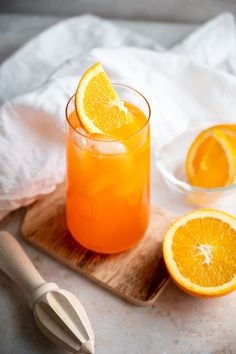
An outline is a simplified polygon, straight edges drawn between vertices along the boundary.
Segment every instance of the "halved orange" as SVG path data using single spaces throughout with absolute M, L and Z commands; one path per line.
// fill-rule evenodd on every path
M 100 63 L 96 63 L 85 72 L 80 81 L 75 96 L 76 110 L 82 124 L 89 133 L 97 133 L 115 136 L 118 129 L 130 122 L 132 117 L 129 113 L 124 101 L 120 100 L 107 75 L 103 69 Z
M 164 236 L 163 251 L 165 263 L 170 274 L 175 283 L 186 292 L 192 295 L 207 297 L 218 296 L 224 295 L 236 289 L 236 218 L 221 211 L 210 209 L 203 209 L 201 210 L 193 211 L 186 214 L 175 221 L 169 228 Z
M 236 138 L 236 131 L 225 128 L 225 125 L 223 129 L 214 127 L 205 130 L 196 137 L 189 149 L 186 160 L 186 173 L 189 181 L 192 185 L 207 188 L 221 187 L 232 184 L 235 180 L 236 176 L 236 150 L 227 136 L 221 131 L 226 131 L 232 134 L 232 139 Z

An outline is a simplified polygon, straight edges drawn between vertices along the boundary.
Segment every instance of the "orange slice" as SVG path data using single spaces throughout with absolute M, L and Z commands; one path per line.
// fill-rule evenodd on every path
M 203 209 L 201 210 L 193 211 L 181 217 L 171 225 L 164 236 L 163 251 L 165 263 L 170 274 L 175 283 L 186 292 L 192 295 L 199 296 L 220 296 L 228 293 L 236 289 L 236 219 L 230 215 L 220 211 L 209 209 Z
M 230 142 L 235 151 L 236 149 L 236 124 L 222 124 L 220 125 L 216 125 L 206 129 L 201 133 L 203 134 L 207 133 L 209 131 L 213 131 L 216 129 L 221 131 L 227 138 Z
M 200 133 L 193 142 L 189 149 L 186 160 L 186 173 L 189 181 L 192 185 L 207 188 L 222 187 L 234 183 L 236 176 L 236 151 L 227 137 L 219 128 L 211 128 Z
M 132 117 L 129 113 L 127 108 L 122 100 L 120 100 L 109 79 L 102 67 L 100 63 L 96 63 L 85 72 L 80 81 L 75 96 L 76 110 L 82 124 L 89 133 L 96 133 L 110 135 L 114 136 L 119 128 L 129 123 Z

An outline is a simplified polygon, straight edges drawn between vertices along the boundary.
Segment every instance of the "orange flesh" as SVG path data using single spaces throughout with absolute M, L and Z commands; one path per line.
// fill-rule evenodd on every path
M 186 173 L 189 181 L 192 185 L 200 187 L 209 188 L 222 187 L 234 183 L 235 177 L 235 163 L 231 164 L 233 159 L 236 163 L 236 125 L 232 124 L 226 124 L 222 125 L 216 125 L 202 131 L 194 140 L 189 149 L 186 160 Z
M 99 142 L 90 140 L 90 146 L 84 148 L 76 144 L 74 136 L 81 138 L 72 128 L 68 126 L 67 143 L 67 224 L 72 235 L 82 245 L 91 250 L 102 253 L 114 253 L 126 250 L 135 245 L 143 236 L 148 225 L 149 217 L 150 141 L 149 128 L 148 124 L 142 129 L 148 120 L 141 110 L 129 103 L 124 103 L 133 117 L 130 123 L 118 129 L 115 133 L 116 137 L 125 138 L 134 134 L 141 130 L 138 134 L 128 139 L 106 143 L 109 150 L 109 144 L 119 144 L 126 151 L 115 153 L 111 151 L 99 152 Z M 70 124 L 75 128 L 81 126 L 75 111 L 69 117 Z
M 222 285 L 230 281 L 235 277 L 236 271 L 236 231 L 227 224 L 222 221 L 211 217 L 202 219 L 195 219 L 188 221 L 185 225 L 178 228 L 175 233 L 172 245 L 172 252 L 176 263 L 179 270 L 184 277 L 189 279 L 194 283 L 203 287 L 210 287 Z M 209 264 L 206 264 L 205 258 L 200 251 L 199 246 L 204 246 L 211 247 L 211 255 Z
M 212 188 L 224 186 L 226 181 L 228 180 L 228 165 L 226 157 L 221 146 L 213 137 L 209 137 L 202 143 L 198 150 L 198 154 L 196 154 L 193 164 L 195 175 L 191 181 L 192 185 L 199 186 L 207 188 Z

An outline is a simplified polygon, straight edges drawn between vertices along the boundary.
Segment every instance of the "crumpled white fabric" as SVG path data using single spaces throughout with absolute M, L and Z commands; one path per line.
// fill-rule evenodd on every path
M 226 13 L 205 24 L 183 41 L 167 52 L 159 44 L 148 38 L 119 27 L 107 21 L 88 15 L 66 20 L 48 29 L 30 41 L 0 66 L 0 219 L 10 211 L 34 201 L 41 195 L 49 193 L 64 179 L 65 171 L 64 135 L 65 117 L 65 106 L 69 98 L 74 92 L 82 73 L 94 62 L 100 61 L 113 81 L 130 85 L 141 91 L 150 102 L 152 109 L 151 131 L 153 144 L 157 149 L 200 120 L 209 120 L 212 116 L 215 121 L 235 122 L 236 106 L 236 29 L 233 15 Z

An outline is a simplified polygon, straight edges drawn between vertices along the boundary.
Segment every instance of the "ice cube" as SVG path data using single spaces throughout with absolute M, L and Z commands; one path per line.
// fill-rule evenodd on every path
M 114 139 L 108 136 L 102 134 L 94 133 L 93 134 L 89 134 L 88 145 L 89 143 L 89 148 L 97 153 L 108 155 L 122 154 L 122 153 L 126 152 L 126 148 L 124 144 L 123 144 L 119 141 L 114 141 Z

